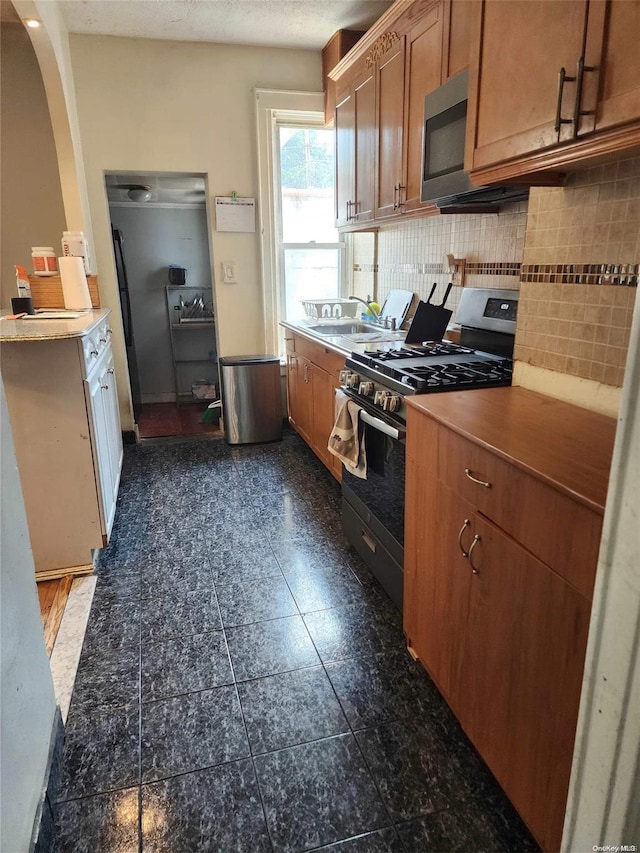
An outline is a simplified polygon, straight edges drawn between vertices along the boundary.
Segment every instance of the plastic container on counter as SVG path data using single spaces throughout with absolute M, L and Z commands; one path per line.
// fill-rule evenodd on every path
M 31 253 L 34 275 L 41 276 L 50 276 L 58 274 L 58 265 L 57 256 L 53 247 L 32 247 Z
M 64 231 L 61 242 L 62 248 L 62 255 L 65 257 L 81 257 L 83 260 L 84 270 L 86 275 L 90 275 L 90 261 L 87 241 L 82 231 Z

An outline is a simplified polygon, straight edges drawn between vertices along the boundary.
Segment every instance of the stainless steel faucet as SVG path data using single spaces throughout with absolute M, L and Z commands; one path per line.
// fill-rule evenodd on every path
M 353 299 L 360 302 L 366 306 L 369 310 L 373 316 L 376 323 L 378 324 L 382 324 L 382 319 L 378 312 L 373 308 L 371 303 L 359 297 L 353 295 L 348 297 L 349 299 Z

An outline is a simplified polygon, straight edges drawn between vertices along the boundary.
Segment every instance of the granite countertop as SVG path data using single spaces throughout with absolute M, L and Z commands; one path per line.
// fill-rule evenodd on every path
M 36 319 L 30 318 L 14 320 L 9 320 L 4 317 L 0 318 L 0 342 L 9 342 L 41 341 L 82 337 L 86 336 L 103 320 L 111 313 L 111 309 L 106 308 L 93 310 L 75 319 Z
M 364 352 L 376 350 L 383 348 L 395 348 L 403 344 L 407 333 L 405 329 L 394 332 L 382 328 L 371 333 L 339 334 L 329 334 L 321 333 L 317 330 L 322 326 L 333 328 L 342 325 L 349 328 L 355 324 L 361 325 L 360 320 L 345 318 L 340 320 L 304 320 L 297 322 L 282 321 L 281 325 L 285 328 L 290 330 L 326 347 L 343 356 L 347 356 L 354 352 Z

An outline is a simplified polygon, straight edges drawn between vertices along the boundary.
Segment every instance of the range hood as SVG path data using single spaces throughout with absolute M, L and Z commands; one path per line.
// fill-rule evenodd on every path
M 517 186 L 500 186 L 498 187 L 481 187 L 437 199 L 435 203 L 441 214 L 465 212 L 498 212 L 501 205 L 528 200 L 530 188 Z

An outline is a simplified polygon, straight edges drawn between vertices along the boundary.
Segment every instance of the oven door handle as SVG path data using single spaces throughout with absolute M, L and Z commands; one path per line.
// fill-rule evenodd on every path
M 382 420 L 371 416 L 366 410 L 362 409 L 360 411 L 360 419 L 366 424 L 395 440 L 402 441 L 406 438 L 406 431 L 394 427 Z

